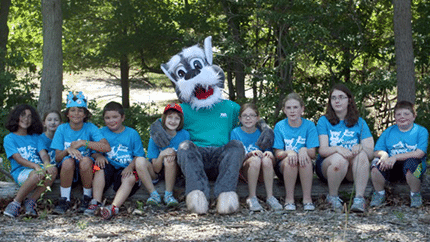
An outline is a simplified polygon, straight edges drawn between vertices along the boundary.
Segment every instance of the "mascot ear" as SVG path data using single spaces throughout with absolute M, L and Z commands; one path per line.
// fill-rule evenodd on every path
M 165 74 L 175 85 L 177 84 L 177 80 L 175 80 L 169 72 L 169 70 L 168 72 L 169 66 L 166 64 L 161 64 L 161 68 L 162 70 Z
M 212 65 L 213 59 L 212 44 L 211 42 L 212 38 L 213 37 L 209 36 L 204 40 L 204 47 L 206 59 L 209 65 Z

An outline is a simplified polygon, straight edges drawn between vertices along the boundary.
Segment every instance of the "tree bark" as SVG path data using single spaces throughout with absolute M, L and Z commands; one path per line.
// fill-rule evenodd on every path
M 120 73 L 121 78 L 122 98 L 122 104 L 124 108 L 128 108 L 130 107 L 130 103 L 129 99 L 130 95 L 129 86 L 129 68 L 130 70 L 128 58 L 126 54 L 123 54 L 120 61 L 120 69 L 121 75 Z
M 61 0 L 42 0 L 43 37 L 43 66 L 38 109 L 39 114 L 42 114 L 50 110 L 61 110 L 63 82 L 62 84 L 63 63 L 62 42 L 62 19 Z
M 11 3 L 11 0 L 0 0 L 0 72 L 6 71 L 5 70 L 5 60 L 7 51 L 6 47 L 7 45 L 9 29 L 7 23 L 9 11 Z
M 394 20 L 393 18 L 394 26 L 395 48 L 396 59 L 397 81 L 398 101 L 405 100 L 414 103 L 415 101 L 415 78 L 414 59 L 412 35 L 412 26 L 411 22 L 412 18 L 411 7 L 411 0 L 393 0 L 394 10 Z

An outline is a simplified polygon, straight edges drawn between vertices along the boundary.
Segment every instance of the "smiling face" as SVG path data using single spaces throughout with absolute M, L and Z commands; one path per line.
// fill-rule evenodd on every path
M 76 107 L 70 107 L 68 112 L 67 114 L 68 120 L 69 118 L 69 123 L 74 124 L 82 124 L 86 116 L 84 108 Z
M 259 119 L 259 117 L 255 111 L 251 108 L 246 108 L 240 115 L 239 119 L 242 124 L 243 127 L 247 129 L 251 129 L 255 128 L 257 123 Z
M 331 106 L 336 113 L 346 113 L 348 109 L 349 98 L 348 98 L 347 94 L 339 90 L 335 89 L 332 93 L 330 97 Z
M 166 113 L 165 122 L 165 126 L 167 130 L 172 131 L 176 131 L 178 128 L 181 122 L 181 118 L 178 112 L 174 111 L 173 111 Z
M 26 109 L 20 114 L 19 119 L 18 129 L 22 130 L 26 130 L 31 126 L 32 120 L 32 115 L 30 110 Z
M 104 115 L 104 118 L 105 124 L 111 131 L 115 133 L 119 133 L 123 130 L 123 126 L 122 124 L 125 119 L 125 115 L 121 115 L 118 111 L 106 111 Z
M 412 112 L 408 109 L 404 108 L 400 108 L 400 109 L 395 110 L 395 115 L 394 113 L 396 123 L 398 126 L 400 130 L 405 131 L 409 130 L 412 126 L 415 120 L 415 116 L 413 112 Z
M 46 117 L 44 121 L 44 125 L 45 125 L 47 131 L 54 132 L 55 132 L 59 125 L 60 125 L 61 121 L 61 119 L 59 115 L 55 112 L 50 112 Z
M 296 122 L 296 121 L 300 120 L 304 110 L 304 109 L 303 105 L 302 107 L 299 101 L 294 99 L 289 99 L 289 100 L 285 102 L 285 105 L 283 110 L 287 117 L 289 121 Z

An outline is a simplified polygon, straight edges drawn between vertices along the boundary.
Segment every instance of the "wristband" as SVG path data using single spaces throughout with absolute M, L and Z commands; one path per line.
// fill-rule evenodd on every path
M 85 147 L 83 148 L 87 149 L 89 144 L 89 142 L 90 141 L 86 140 Z

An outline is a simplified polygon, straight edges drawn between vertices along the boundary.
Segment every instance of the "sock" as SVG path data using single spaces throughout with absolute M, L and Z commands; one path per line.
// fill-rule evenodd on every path
M 61 197 L 65 197 L 66 199 L 66 201 L 70 201 L 71 187 L 69 187 L 65 188 L 60 186 L 60 191 Z
M 413 196 L 416 194 L 420 194 L 420 192 L 414 193 L 415 192 L 410 192 L 410 195 Z
M 378 191 L 378 194 L 381 195 L 385 195 L 385 190 L 381 190 L 383 191 Z
M 83 195 L 85 195 L 89 197 L 92 197 L 92 188 L 83 188 Z

